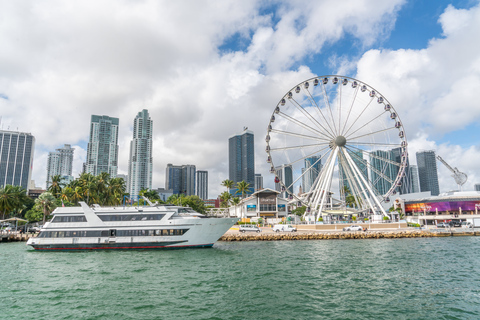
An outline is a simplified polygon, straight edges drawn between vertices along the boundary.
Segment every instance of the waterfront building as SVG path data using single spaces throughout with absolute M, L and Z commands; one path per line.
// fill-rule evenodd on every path
M 196 171 L 196 193 L 195 193 L 199 198 L 203 200 L 208 199 L 208 171 L 201 170 L 197 170 L 199 171 Z
M 166 173 L 166 177 L 165 188 L 173 190 L 174 194 L 195 195 L 196 165 L 177 165 L 167 164 Z
M 411 179 L 412 185 L 412 193 L 416 193 L 420 192 L 419 180 L 418 175 L 418 167 L 415 165 L 411 165 L 410 168 Z
M 205 199 L 204 202 L 205 206 L 208 207 L 216 208 L 220 208 L 220 202 L 221 202 L 219 198 L 215 199 Z
M 476 191 L 480 191 L 480 184 L 475 184 L 474 187 L 475 192 Z
M 421 192 L 430 191 L 433 197 L 439 195 L 438 172 L 437 174 L 436 158 L 435 151 L 430 150 L 428 151 L 421 151 L 416 153 L 419 180 L 420 188 Z
M 239 205 L 229 207 L 229 213 L 230 217 L 246 218 L 255 219 L 261 218 L 266 219 L 275 219 L 274 221 L 270 220 L 273 223 L 278 222 L 289 214 L 288 200 L 280 196 L 281 192 L 267 188 L 254 192 L 254 193 L 241 201 Z
M 263 189 L 263 176 L 260 174 L 255 174 L 255 191 L 257 191 Z
M 48 189 L 51 184 L 51 177 L 57 175 L 62 176 L 62 182 L 66 184 L 74 180 L 72 173 L 74 149 L 70 144 L 64 144 L 64 148 L 59 148 L 54 152 L 49 152 L 47 164 L 47 171 L 46 188 Z
M 245 129 L 243 133 L 235 135 L 229 138 L 229 179 L 233 181 L 235 186 L 239 182 L 244 181 L 250 185 L 250 190 L 247 194 L 253 193 L 255 186 L 255 177 L 254 148 L 254 136 L 253 132 Z M 237 188 L 233 188 L 229 191 L 233 194 L 237 193 Z
M 304 162 L 305 167 L 302 170 L 302 192 L 309 192 L 318 176 L 322 168 L 321 158 L 317 156 L 312 156 L 305 159 Z
M 275 190 L 279 192 L 280 192 L 280 197 L 286 198 L 290 197 L 287 191 L 287 189 L 292 193 L 294 192 L 293 187 L 293 169 L 291 165 L 283 165 L 275 168 L 276 174 L 280 181 L 284 183 L 285 187 L 281 186 L 280 183 L 275 183 Z
M 90 173 L 96 176 L 102 172 L 106 172 L 109 173 L 111 178 L 115 178 L 117 176 L 118 166 L 118 139 L 119 119 L 107 116 L 92 115 L 91 118 L 89 143 L 87 149 L 87 158 L 85 166 L 85 172 Z
M 149 191 L 152 187 L 152 172 L 153 168 L 152 149 L 152 142 L 153 122 L 149 115 L 148 110 L 145 109 L 138 113 L 134 120 L 133 129 L 133 138 L 130 144 L 130 155 L 128 169 L 127 192 L 132 196 L 138 196 L 141 190 L 148 189 Z
M 0 130 L 0 187 L 7 185 L 20 186 L 27 191 L 31 178 L 34 153 L 35 138 L 32 134 L 12 131 Z

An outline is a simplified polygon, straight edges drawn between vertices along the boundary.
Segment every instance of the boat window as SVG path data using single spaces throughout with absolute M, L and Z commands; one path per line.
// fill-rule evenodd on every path
M 77 222 L 85 222 L 87 221 L 84 215 L 80 216 L 55 216 L 51 222 L 54 223 L 60 223 Z
M 98 215 L 99 218 L 103 221 L 136 221 L 140 220 L 144 221 L 151 220 L 160 220 L 166 215 L 164 214 L 124 214 L 122 215 Z
M 81 231 L 43 231 L 37 236 L 40 238 L 61 238 L 84 237 L 107 237 L 111 236 L 122 237 L 147 236 L 180 236 L 186 233 L 190 229 L 160 229 L 138 230 L 116 230 L 112 229 L 110 230 Z

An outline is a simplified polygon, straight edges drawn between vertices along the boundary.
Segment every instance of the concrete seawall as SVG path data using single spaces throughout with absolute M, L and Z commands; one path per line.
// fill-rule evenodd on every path
M 412 230 L 399 230 L 397 231 L 392 231 L 342 232 L 314 233 L 289 233 L 261 234 L 250 234 L 230 233 L 226 234 L 219 239 L 221 241 L 271 241 L 294 240 L 318 240 L 353 239 L 380 239 L 411 238 L 434 237 L 467 236 L 480 236 L 480 231 L 454 231 L 450 232 L 446 231 Z

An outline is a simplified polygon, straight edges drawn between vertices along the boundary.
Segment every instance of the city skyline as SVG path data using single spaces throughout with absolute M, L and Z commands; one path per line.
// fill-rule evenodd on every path
M 86 158 L 88 139 L 88 122 L 91 114 L 103 114 L 120 119 L 119 136 L 118 174 L 128 174 L 129 145 L 133 134 L 132 118 L 137 110 L 148 109 L 155 126 L 153 134 L 153 161 L 152 187 L 163 186 L 166 163 L 192 163 L 208 171 L 211 196 L 222 193 L 221 181 L 228 179 L 228 158 L 225 151 L 225 138 L 247 126 L 255 133 L 255 172 L 262 173 L 265 187 L 273 188 L 274 182 L 265 162 L 264 141 L 267 124 L 280 97 L 299 82 L 316 76 L 335 74 L 350 76 L 364 81 L 386 96 L 398 112 L 405 128 L 411 165 L 416 165 L 415 153 L 421 150 L 434 150 L 448 163 L 469 175 L 464 190 L 471 190 L 480 177 L 476 160 L 480 155 L 480 110 L 473 95 L 480 86 L 478 64 L 480 44 L 471 41 L 480 35 L 480 3 L 470 1 L 436 1 L 431 3 L 397 0 L 386 2 L 369 0 L 347 3 L 337 10 L 332 4 L 321 2 L 304 3 L 301 7 L 283 0 L 275 4 L 264 2 L 225 2 L 223 6 L 212 8 L 195 3 L 187 7 L 181 3 L 121 2 L 101 7 L 87 0 L 80 4 L 29 4 L 31 15 L 22 15 L 21 4 L 2 4 L 6 26 L 22 26 L 0 29 L 0 38 L 7 49 L 0 57 L 0 107 L 2 114 L 0 128 L 30 133 L 36 137 L 33 178 L 39 186 L 45 186 L 48 153 L 68 142 L 75 150 L 72 174 L 77 177 Z M 458 189 L 447 168 L 438 165 L 440 192 Z M 121 12 L 139 12 L 127 20 Z M 69 32 L 76 33 L 75 41 L 64 35 Z M 173 12 L 166 18 L 163 12 Z

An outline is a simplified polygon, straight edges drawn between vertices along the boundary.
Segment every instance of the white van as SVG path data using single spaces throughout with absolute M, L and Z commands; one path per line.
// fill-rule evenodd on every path
M 297 230 L 296 228 L 291 225 L 274 225 L 273 230 L 275 232 L 296 232 Z

